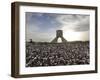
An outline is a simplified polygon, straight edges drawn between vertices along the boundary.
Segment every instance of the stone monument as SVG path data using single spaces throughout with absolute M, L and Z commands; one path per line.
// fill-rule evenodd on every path
M 57 41 L 59 37 L 60 39 L 61 37 L 62 43 L 66 43 L 67 41 L 63 36 L 63 31 L 61 30 L 57 30 L 56 33 L 56 37 L 50 42 L 53 43 L 59 43 Z

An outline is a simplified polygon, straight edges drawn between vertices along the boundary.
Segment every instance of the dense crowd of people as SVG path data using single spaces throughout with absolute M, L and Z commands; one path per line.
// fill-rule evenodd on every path
M 77 65 L 84 64 L 88 64 L 90 63 L 89 58 L 89 42 L 76 42 L 60 43 L 31 43 L 27 42 L 26 45 L 26 67 L 31 67 L 46 66 L 53 66 L 68 65 Z

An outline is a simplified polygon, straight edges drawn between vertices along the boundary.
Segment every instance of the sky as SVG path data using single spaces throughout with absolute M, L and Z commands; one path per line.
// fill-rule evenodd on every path
M 56 30 L 63 30 L 63 37 L 68 41 L 88 41 L 89 39 L 89 31 L 90 17 L 89 15 L 71 14 L 62 14 L 56 13 L 58 14 L 52 13 L 39 13 L 31 12 L 27 12 L 25 13 L 26 19 L 26 29 L 25 27 L 26 31 L 25 33 L 26 37 L 26 41 L 29 41 L 31 39 L 36 42 L 51 42 L 56 36 Z

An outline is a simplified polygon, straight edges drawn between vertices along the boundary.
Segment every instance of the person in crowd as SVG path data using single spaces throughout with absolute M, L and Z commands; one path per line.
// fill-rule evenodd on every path
M 32 42 L 28 44 L 26 44 L 26 67 L 30 67 L 45 66 L 53 66 L 68 65 L 77 65 L 84 64 L 88 64 L 90 63 L 89 58 L 89 43 L 84 42 L 76 43 L 57 43 L 53 44 L 52 42 L 52 44 L 48 43 L 44 43 L 32 44 Z

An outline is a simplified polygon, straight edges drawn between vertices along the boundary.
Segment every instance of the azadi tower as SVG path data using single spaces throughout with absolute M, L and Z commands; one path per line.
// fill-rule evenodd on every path
M 56 37 L 50 42 L 53 43 L 57 43 L 59 37 L 60 39 L 61 37 L 62 43 L 66 43 L 67 41 L 63 36 L 63 31 L 61 30 L 57 30 L 56 33 Z

